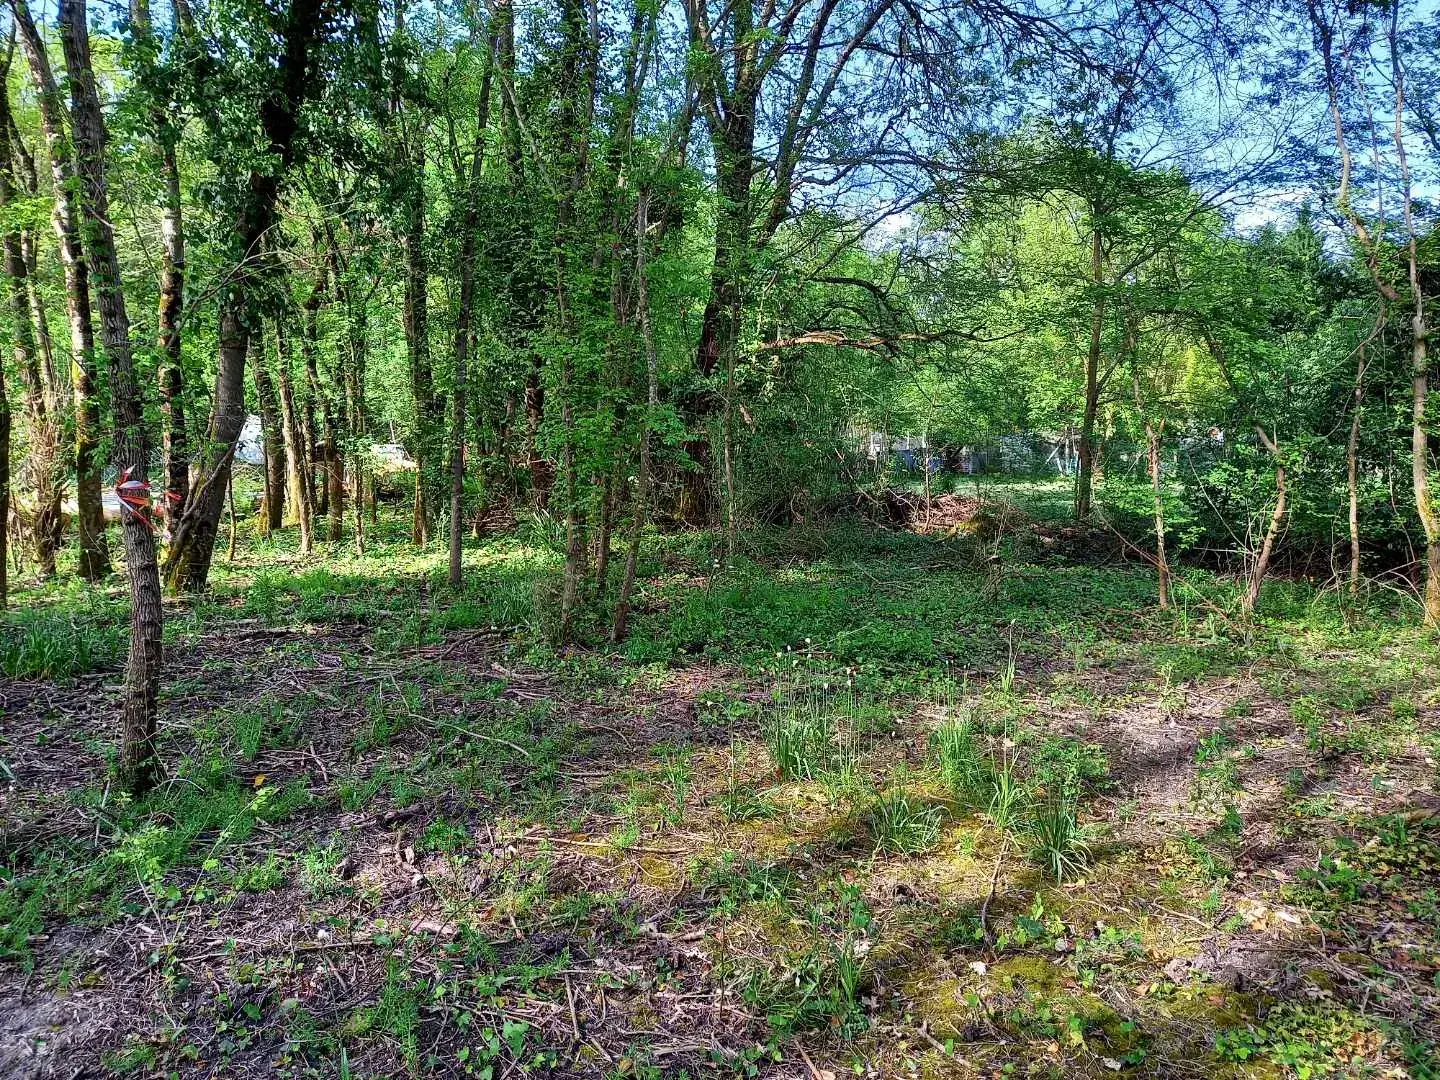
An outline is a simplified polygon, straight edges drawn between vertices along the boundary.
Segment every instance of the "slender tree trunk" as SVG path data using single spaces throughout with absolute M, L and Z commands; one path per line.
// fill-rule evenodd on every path
M 27 265 L 27 295 L 43 376 L 43 399 L 47 414 L 51 417 L 52 425 L 58 425 L 58 381 L 54 359 L 53 344 L 43 299 L 40 294 L 38 250 L 34 233 L 28 228 L 21 232 L 22 257 Z M 26 193 L 28 197 L 35 197 L 37 192 L 31 184 Z
M 11 497 L 10 481 L 11 418 L 7 389 L 2 365 L 0 365 L 0 611 L 8 607 L 8 571 L 9 509 Z
M 311 491 L 305 480 L 309 467 L 299 415 L 296 405 L 291 374 L 291 359 L 288 333 L 285 328 L 282 314 L 274 320 L 276 340 L 281 422 L 286 466 L 286 478 L 291 507 L 299 529 L 301 554 L 310 554 L 313 548 Z
M 1348 578 L 1349 592 L 1352 598 L 1358 597 L 1361 578 L 1361 537 L 1359 515 L 1358 452 L 1363 414 L 1362 410 L 1364 395 L 1367 360 L 1364 343 L 1358 354 L 1352 405 L 1352 415 L 1346 450 L 1346 461 L 1349 543 L 1350 552 Z
M 1159 607 L 1169 609 L 1171 600 L 1171 576 L 1166 547 L 1161 454 L 1164 422 L 1153 423 L 1147 419 L 1145 425 L 1147 441 L 1148 463 L 1153 495 L 1153 507 Z
M 602 482 L 599 503 L 600 516 L 596 542 L 595 583 L 595 595 L 602 600 L 605 596 L 612 553 L 613 525 L 618 498 L 616 474 L 618 467 L 607 472 Z
M 324 494 L 320 512 L 328 515 L 328 540 L 337 544 L 342 539 L 344 499 L 344 464 L 340 449 L 337 412 L 327 391 L 321 385 L 318 357 L 319 349 L 318 313 L 325 293 L 325 278 L 322 270 L 305 304 L 305 318 L 303 343 L 307 385 L 311 408 L 318 404 L 320 424 L 324 432 L 317 442 L 322 466 L 322 489 Z
M 497 43 L 495 28 L 491 29 L 486 52 L 485 65 L 477 106 L 477 134 L 466 182 L 460 256 L 460 295 L 454 342 L 455 363 L 451 438 L 449 451 L 450 491 L 449 520 L 449 585 L 458 589 L 462 581 L 463 502 L 465 474 L 465 440 L 470 372 L 470 347 L 472 336 L 480 185 L 484 163 L 485 135 L 489 121 L 493 58 Z
M 122 527 L 131 601 L 131 640 L 125 686 L 119 780 L 125 789 L 137 794 L 152 786 L 155 774 L 156 703 L 162 664 L 162 610 L 153 521 L 149 517 L 148 444 L 143 407 L 131 353 L 130 330 L 108 206 L 104 161 L 106 134 L 91 63 L 85 0 L 61 0 L 59 30 L 71 87 L 74 144 L 82 182 L 86 249 L 92 255 L 103 339 L 110 373 L 115 459 L 122 476 Z
M 1091 237 L 1091 283 L 1097 291 L 1093 304 L 1089 342 L 1085 363 L 1084 403 L 1078 448 L 1078 470 L 1075 503 L 1075 516 L 1078 521 L 1088 521 L 1092 512 L 1094 459 L 1095 455 L 1094 440 L 1100 393 L 1099 374 L 1107 300 L 1100 290 L 1104 283 L 1104 259 L 1102 238 L 1099 228 L 1094 228 Z
M 42 350 L 46 342 L 38 337 L 37 308 L 30 271 L 33 260 L 33 241 L 22 227 L 16 227 L 3 238 L 5 270 L 9 291 L 12 320 L 12 346 L 17 367 L 25 389 L 26 415 L 29 438 L 28 469 L 35 501 L 27 524 L 40 578 L 50 580 L 56 575 L 56 551 L 61 539 L 61 491 L 59 434 L 53 422 L 51 383 L 46 374 Z M 8 54 L 4 60 L 0 90 L 0 209 L 11 213 L 22 192 L 16 170 L 17 157 L 24 158 L 8 100 Z
M 168 521 L 172 523 L 175 512 L 184 504 L 189 492 L 189 453 L 184 395 L 180 323 L 183 308 L 185 252 L 179 169 L 173 135 L 162 131 L 161 164 L 165 188 L 161 217 L 161 256 L 157 321 L 157 341 L 160 357 L 159 387 L 164 421 L 162 440 Z
M 1427 331 L 1421 306 L 1423 302 L 1416 300 L 1417 312 L 1412 320 L 1411 362 L 1412 366 L 1412 482 L 1417 508 L 1425 540 L 1423 608 L 1425 623 L 1431 627 L 1440 626 L 1440 514 L 1436 508 L 1431 488 L 1429 463 L 1427 407 L 1428 403 L 1428 354 Z
M 265 478 L 264 495 L 260 512 L 262 530 L 267 537 L 283 525 L 286 496 L 286 472 L 284 446 L 282 435 L 279 404 L 266 357 L 262 338 L 258 331 L 249 331 L 249 348 L 252 377 L 255 387 L 262 432 L 262 440 L 265 462 Z
M 568 280 L 569 247 L 573 242 L 574 206 L 585 181 L 597 82 L 598 43 L 589 36 L 581 0 L 564 0 L 562 17 L 566 42 L 562 57 L 563 76 L 560 94 L 560 127 L 566 141 L 565 154 L 568 166 L 567 187 L 557 210 L 555 234 L 555 274 L 556 306 L 561 328 L 568 342 L 574 341 L 576 328 Z M 571 641 L 587 554 L 585 510 L 580 498 L 576 443 L 574 346 L 565 348 L 561 361 L 560 387 L 563 437 L 562 458 L 566 505 L 566 558 L 562 589 L 559 635 L 562 644 Z
M 354 445 L 352 463 L 355 546 L 356 556 L 363 556 L 365 551 L 364 501 L 366 484 L 362 440 L 368 433 L 368 421 L 365 402 L 364 383 L 364 369 L 367 361 L 366 316 L 363 307 L 349 302 L 352 298 L 347 298 L 346 307 L 349 332 L 349 360 L 345 373 L 345 387 L 348 419 L 347 428 Z
M 1260 550 L 1251 569 L 1246 591 L 1242 601 L 1242 612 L 1247 618 L 1253 614 L 1259 601 L 1262 584 L 1268 572 L 1287 507 L 1287 476 L 1276 441 L 1257 423 L 1256 431 L 1260 441 L 1273 458 L 1274 462 L 1276 485 L 1276 501 L 1270 517 Z
M 156 341 L 159 358 L 159 384 L 163 424 L 162 447 L 168 536 L 172 533 L 175 512 L 184 504 L 189 488 L 189 456 L 184 397 L 180 320 L 183 308 L 185 252 L 180 173 L 177 150 L 181 135 L 162 87 L 163 80 L 158 69 L 160 46 L 153 32 L 149 0 L 130 0 L 131 29 L 138 51 L 137 77 L 141 90 L 151 95 L 149 114 L 152 138 L 161 174 L 160 229 L 161 238 Z M 182 4 L 175 10 L 179 36 L 186 38 L 194 32 L 187 8 Z
M 636 253 L 636 305 L 646 362 L 646 404 L 640 436 L 639 467 L 635 494 L 633 499 L 629 543 L 611 628 L 611 641 L 616 644 L 626 636 L 642 536 L 649 508 L 652 464 L 651 457 L 651 430 L 658 405 L 658 358 L 650 316 L 648 297 L 647 243 L 649 230 L 649 189 L 641 188 L 637 204 Z
M 233 563 L 236 555 L 238 528 L 235 511 L 233 487 L 233 471 L 226 477 L 229 534 L 228 539 L 228 561 Z
M 416 412 L 416 430 L 410 448 L 416 467 L 414 513 L 412 540 L 416 545 L 427 544 L 431 538 L 432 504 L 428 496 L 433 483 L 437 404 L 434 389 L 428 334 L 428 262 L 425 244 L 425 213 L 423 183 L 424 159 L 422 154 L 418 168 L 420 175 L 411 182 L 420 190 L 409 196 L 410 207 L 404 244 L 406 267 L 405 310 L 405 332 L 410 365 L 411 386 Z
M 17 232 L 7 232 L 0 240 L 2 246 L 10 311 L 12 319 L 12 345 L 16 366 L 23 373 L 33 361 L 33 342 L 24 277 L 24 266 Z M 5 566 L 3 558 L 9 530 L 9 508 L 11 503 L 10 460 L 11 414 L 3 383 L 3 373 L 0 373 L 0 439 L 4 440 L 0 448 L 4 458 L 0 460 L 0 515 L 7 539 L 0 541 L 0 604 L 6 596 Z M 0 169 L 0 207 L 7 203 L 11 194 L 8 168 Z

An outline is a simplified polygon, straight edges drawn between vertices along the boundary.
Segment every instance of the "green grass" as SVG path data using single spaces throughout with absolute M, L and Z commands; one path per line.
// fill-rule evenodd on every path
M 898 787 L 878 794 L 863 815 L 868 835 L 878 851 L 902 854 L 917 854 L 931 849 L 938 839 L 944 810 Z
M 550 644 L 556 552 L 513 537 L 467 546 L 464 587 L 445 583 L 443 544 L 415 551 L 394 514 L 374 531 L 370 553 L 299 557 L 289 536 L 244 543 L 235 566 L 217 565 L 214 590 L 169 620 L 166 642 L 185 677 L 167 684 L 161 739 L 167 782 L 138 804 L 107 792 L 102 769 L 116 750 L 113 730 L 87 730 L 82 749 L 96 760 L 94 786 L 72 790 L 74 830 L 0 848 L 0 961 L 30 966 L 58 925 L 202 919 L 223 939 L 228 910 L 294 903 L 315 934 L 369 934 L 371 984 L 348 997 L 281 1006 L 298 982 L 274 955 L 218 976 L 243 1009 L 181 1019 L 195 1031 L 219 1019 L 237 1045 L 259 1046 L 273 1027 L 295 1074 L 539 1073 L 570 1054 L 504 1017 L 519 993 L 568 1031 L 567 974 L 589 1034 L 585 1005 L 724 988 L 761 1033 L 725 1064 L 736 1076 L 805 1039 L 822 1070 L 892 1049 L 915 1024 L 999 1076 L 1044 1059 L 1058 1075 L 1109 1075 L 1107 1059 L 1164 1072 L 1175 1015 L 1203 1042 L 1183 1048 L 1196 1069 L 1249 1065 L 1317 1076 L 1361 1034 L 1367 1045 L 1425 1045 L 1419 1034 L 1370 1022 L 1329 999 L 1255 1017 L 1218 985 L 1172 986 L 1161 972 L 1199 916 L 1216 936 L 1245 932 L 1236 897 L 1263 887 L 1366 957 L 1358 928 L 1409 919 L 1417 972 L 1440 934 L 1435 830 L 1418 819 L 1366 818 L 1355 797 L 1401 798 L 1420 758 L 1440 753 L 1432 719 L 1437 646 L 1380 593 L 1356 607 L 1304 584 L 1275 581 L 1249 627 L 1233 624 L 1234 581 L 1181 567 L 1180 611 L 1156 611 L 1153 576 L 1141 565 L 1091 565 L 1008 549 L 1004 575 L 987 583 L 966 543 L 847 527 L 748 533 L 733 569 L 716 570 L 717 535 L 647 536 L 633 636 L 616 649 L 604 642 L 602 611 L 587 599 L 580 649 L 561 654 Z M 113 597 L 52 585 L 19 592 L 20 610 L 0 618 L 4 676 L 61 680 L 123 663 L 125 604 Z M 1198 777 L 1194 801 L 1151 819 L 1133 756 L 1112 724 L 1132 708 L 1204 738 L 1176 760 Z M 1241 869 L 1258 822 L 1305 851 L 1305 869 L 1282 887 Z M 244 645 L 285 677 L 209 702 L 205 690 L 243 672 L 249 653 L 207 651 L 233 620 L 244 620 Z M 423 875 L 402 900 L 457 922 L 455 934 L 406 933 L 377 879 Z M 184 1071 L 181 1043 L 115 1039 L 112 1065 L 136 1072 Z M 706 952 L 700 966 L 650 948 L 620 975 L 606 957 L 662 934 Z M 633 1056 L 583 1061 L 596 1075 L 650 1075 L 681 1063 Z M 426 1060 L 431 1047 L 464 1026 L 465 1059 Z M 0 742 L 0 782 L 30 752 L 13 738 Z M 39 743 L 69 735 L 59 712 L 34 732 Z M 158 975 L 190 977 L 157 948 Z M 942 1055 L 931 1042 L 907 1036 L 908 1053 Z M 1034 493 L 1030 513 L 1058 498 L 1052 486 Z M 268 643 L 251 627 L 286 630 L 285 644 Z M 1126 1000 L 1123 1018 L 1094 1002 Z
M 97 602 L 54 608 L 22 609 L 5 613 L 0 620 L 0 673 L 10 679 L 66 679 L 96 671 L 113 669 L 123 665 L 129 640 L 128 614 L 120 604 Z

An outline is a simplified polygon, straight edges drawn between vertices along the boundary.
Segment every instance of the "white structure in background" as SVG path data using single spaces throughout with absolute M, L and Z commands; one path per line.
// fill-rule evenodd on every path
M 238 440 L 235 457 L 237 463 L 255 466 L 263 466 L 265 459 L 261 421 L 256 414 L 247 415 Z M 378 473 L 385 474 L 415 469 L 415 464 L 400 442 L 373 443 L 369 450 L 373 466 Z
M 383 475 L 415 469 L 415 463 L 399 442 L 373 444 L 370 448 L 372 467 Z
M 242 464 L 255 465 L 263 465 L 265 460 L 261 421 L 257 415 L 251 414 L 246 417 L 239 436 L 235 453 L 235 461 Z

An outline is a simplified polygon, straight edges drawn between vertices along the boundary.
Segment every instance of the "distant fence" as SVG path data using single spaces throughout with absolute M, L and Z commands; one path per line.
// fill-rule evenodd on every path
M 1004 436 L 984 444 L 959 446 L 929 445 L 924 437 L 891 437 L 873 433 L 861 441 L 861 452 L 875 471 L 921 476 L 928 470 L 931 475 L 963 475 L 994 474 L 1032 476 L 1074 476 L 1079 470 L 1079 441 L 1076 435 L 1021 434 Z M 1206 468 L 1226 451 L 1225 437 L 1216 431 L 1202 436 L 1186 437 L 1166 446 L 1163 467 L 1167 473 L 1179 468 Z M 1148 465 L 1146 446 L 1127 440 L 1099 440 L 1096 465 L 1101 470 L 1142 474 Z

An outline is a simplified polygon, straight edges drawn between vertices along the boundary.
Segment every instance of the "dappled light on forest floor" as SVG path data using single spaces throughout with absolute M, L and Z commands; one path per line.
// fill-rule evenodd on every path
M 652 576 L 634 639 L 621 651 L 553 651 L 543 644 L 544 558 L 504 547 L 480 556 L 471 591 L 451 596 L 426 577 L 304 570 L 244 579 L 173 620 L 161 750 L 171 772 L 137 805 L 110 788 L 112 665 L 4 686 L 5 851 L 16 871 L 5 887 L 0 1057 L 6 1075 L 412 1075 L 843 1075 L 1262 1076 L 1339 1061 L 1348 1072 L 1421 1076 L 1440 1014 L 1434 687 L 1425 673 L 1435 646 L 1403 628 L 1283 616 L 1238 634 L 1220 622 L 1132 614 L 1128 569 L 1020 567 L 984 599 L 984 567 L 939 568 L 921 548 L 746 568 L 687 585 Z M 727 628 L 695 656 L 686 622 Z M 976 625 L 966 605 L 1015 616 Z

